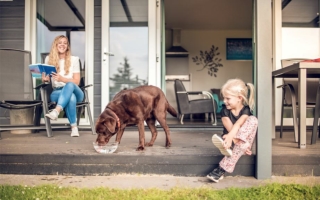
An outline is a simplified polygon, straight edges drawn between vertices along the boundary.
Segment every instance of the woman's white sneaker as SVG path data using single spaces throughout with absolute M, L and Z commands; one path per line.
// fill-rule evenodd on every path
M 59 112 L 57 110 L 53 109 L 54 110 L 48 111 L 50 112 L 45 115 L 45 116 L 51 119 L 52 120 L 57 120 L 59 115 Z
M 75 127 L 73 129 L 72 127 L 71 137 L 79 137 L 79 134 L 78 129 L 79 128 Z

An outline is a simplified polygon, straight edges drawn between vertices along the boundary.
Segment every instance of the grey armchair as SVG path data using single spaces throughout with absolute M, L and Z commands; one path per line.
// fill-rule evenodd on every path
M 180 121 L 181 124 L 183 124 L 183 119 L 185 114 L 211 113 L 210 114 L 211 118 L 211 122 L 213 125 L 217 125 L 216 112 L 216 107 L 215 102 L 210 92 L 206 91 L 186 91 L 186 90 L 181 80 L 177 79 L 176 78 L 174 85 L 175 94 L 177 103 Z M 189 95 L 201 95 L 202 99 L 189 100 Z M 207 98 L 203 98 L 204 95 Z

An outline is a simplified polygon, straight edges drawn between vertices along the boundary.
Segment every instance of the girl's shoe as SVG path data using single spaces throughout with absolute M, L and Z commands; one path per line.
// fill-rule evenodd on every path
M 216 134 L 215 133 L 212 137 L 212 141 L 215 146 L 220 150 L 221 154 L 225 155 L 226 156 L 232 156 L 232 151 L 229 147 L 229 149 L 225 149 L 223 145 L 223 141 L 224 143 L 223 139 Z
M 211 172 L 207 175 L 207 179 L 208 178 L 213 181 L 217 183 L 218 182 L 224 178 L 225 170 L 219 166 L 219 167 L 216 168 Z
M 50 111 L 49 110 L 49 114 L 48 112 L 45 116 L 51 119 L 52 120 L 57 120 L 59 115 L 58 111 L 54 109 Z

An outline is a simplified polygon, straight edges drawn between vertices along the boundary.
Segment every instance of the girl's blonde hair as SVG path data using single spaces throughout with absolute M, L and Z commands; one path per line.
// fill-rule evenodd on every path
M 58 73 L 60 72 L 60 67 L 59 63 L 60 57 L 59 59 L 59 54 L 57 46 L 59 42 L 60 39 L 65 38 L 67 39 L 67 48 L 65 57 L 65 61 L 64 65 L 65 75 L 69 74 L 69 70 L 71 65 L 71 54 L 70 45 L 69 41 L 67 37 L 63 35 L 56 36 L 52 44 L 49 56 L 49 59 L 48 64 L 51 65 L 55 66 Z
M 241 96 L 243 100 L 242 103 L 242 104 L 246 106 L 248 105 L 249 107 L 252 112 L 255 106 L 254 95 L 254 85 L 250 83 L 244 83 L 242 80 L 238 79 L 230 79 L 222 86 L 221 91 L 222 96 L 228 95 L 237 96 Z

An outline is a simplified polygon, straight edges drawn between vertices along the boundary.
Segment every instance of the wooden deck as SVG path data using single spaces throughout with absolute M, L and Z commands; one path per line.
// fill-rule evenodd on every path
M 294 132 L 292 131 L 287 131 L 283 133 L 283 137 L 281 139 L 279 131 L 277 132 L 276 133 L 276 137 L 272 142 L 272 154 L 275 155 L 297 155 L 301 156 L 314 155 L 320 155 L 320 138 L 317 138 L 317 143 L 312 145 L 311 144 L 311 137 L 312 133 L 310 129 L 308 132 L 307 130 L 307 144 L 306 149 L 300 149 L 299 150 L 298 145 L 299 144 L 294 141 Z
M 212 145 L 211 138 L 214 133 L 221 134 L 223 129 L 220 121 L 217 126 L 213 126 L 208 122 L 193 120 L 187 121 L 182 125 L 177 122 L 168 120 L 173 144 L 171 148 L 168 149 L 164 147 L 165 135 L 161 127 L 158 127 L 158 136 L 154 147 L 147 147 L 145 151 L 141 152 L 134 151 L 138 144 L 138 133 L 136 127 L 128 127 L 125 132 L 120 145 L 115 153 L 111 154 L 99 154 L 94 151 L 92 143 L 96 139 L 96 135 L 92 135 L 88 130 L 81 130 L 79 138 L 71 138 L 69 130 L 59 131 L 54 131 L 54 137 L 50 138 L 46 137 L 45 130 L 39 133 L 22 135 L 12 134 L 8 131 L 2 133 L 2 140 L 0 140 L 0 174 L 61 174 L 84 175 L 108 175 L 118 173 L 169 174 L 183 176 L 204 176 L 220 163 L 222 156 L 217 148 Z M 316 145 L 307 145 L 307 149 L 299 149 L 297 143 L 294 143 L 293 131 L 286 131 L 283 138 L 279 138 L 279 132 L 277 132 L 277 136 L 272 142 L 272 175 L 311 175 L 320 176 L 320 140 L 318 137 Z M 255 176 L 255 169 L 256 149 L 254 144 L 252 156 L 243 156 L 239 161 L 234 172 L 231 175 Z M 150 140 L 150 132 L 146 127 L 146 141 Z M 311 141 L 311 131 L 308 131 L 306 140 Z M 111 141 L 115 140 L 114 136 Z

